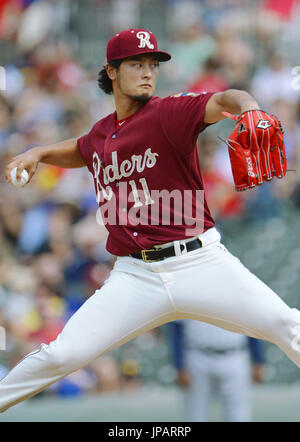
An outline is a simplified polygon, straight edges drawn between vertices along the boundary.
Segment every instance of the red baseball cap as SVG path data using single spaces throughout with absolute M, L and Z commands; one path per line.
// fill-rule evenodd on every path
M 159 61 L 167 61 L 171 59 L 171 55 L 165 52 L 159 51 L 157 47 L 157 39 L 153 33 L 144 29 L 128 29 L 120 32 L 110 39 L 107 46 L 107 62 L 109 62 L 122 59 L 136 55 L 152 53 L 156 55 Z

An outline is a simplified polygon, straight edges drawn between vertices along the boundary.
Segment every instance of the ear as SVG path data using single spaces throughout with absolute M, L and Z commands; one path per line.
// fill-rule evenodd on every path
M 111 81 L 112 79 L 112 81 L 116 79 L 116 75 L 117 69 L 114 67 L 108 64 L 106 64 L 105 68 L 108 76 Z

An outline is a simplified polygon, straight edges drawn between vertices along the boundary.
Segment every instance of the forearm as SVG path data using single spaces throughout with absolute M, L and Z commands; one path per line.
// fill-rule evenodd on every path
M 17 167 L 16 176 L 18 182 L 20 179 L 22 170 L 26 169 L 29 175 L 29 183 L 37 168 L 39 163 L 44 163 L 64 168 L 76 168 L 83 167 L 86 165 L 77 146 L 77 139 L 70 139 L 51 145 L 40 147 L 34 147 L 19 155 L 11 159 L 6 168 L 5 176 L 7 181 L 11 183 L 11 171 Z
M 223 92 L 216 93 L 211 97 L 206 106 L 204 122 L 210 124 L 222 120 L 226 118 L 223 114 L 224 111 L 233 114 L 240 114 L 245 111 L 253 109 L 258 109 L 260 108 L 255 98 L 251 96 L 248 92 L 234 89 L 229 89 Z
M 75 168 L 82 167 L 86 165 L 81 155 L 77 146 L 77 139 L 73 138 L 75 139 L 70 139 L 51 145 L 40 147 L 35 147 L 30 150 L 38 156 L 39 162 L 49 164 L 63 168 Z
M 219 100 L 219 104 L 223 107 L 223 110 L 234 114 L 239 114 L 245 111 L 253 109 L 259 109 L 260 107 L 254 97 L 251 96 L 248 92 L 240 90 L 232 89 L 228 89 L 228 90 L 220 94 Z

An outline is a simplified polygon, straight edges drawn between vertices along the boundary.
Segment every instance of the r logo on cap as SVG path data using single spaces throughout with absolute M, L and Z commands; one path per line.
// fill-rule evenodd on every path
M 157 45 L 157 39 L 153 33 L 143 28 L 123 30 L 110 39 L 107 45 L 107 62 L 109 63 L 115 60 L 122 60 L 126 58 L 149 53 L 156 57 L 158 61 L 167 61 L 171 59 L 171 55 L 166 52 L 158 50 Z
M 154 45 L 150 42 L 150 35 L 148 32 L 144 31 L 141 31 L 136 34 L 136 35 L 139 40 L 140 38 L 140 44 L 137 46 L 140 48 L 145 48 L 146 46 L 146 44 L 149 49 L 154 49 Z

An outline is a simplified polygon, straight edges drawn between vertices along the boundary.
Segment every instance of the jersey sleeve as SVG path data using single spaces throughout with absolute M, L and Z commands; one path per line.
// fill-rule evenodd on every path
M 92 151 L 93 133 L 94 127 L 93 127 L 90 132 L 84 135 L 77 139 L 77 146 L 81 155 L 90 171 L 92 170 L 92 155 L 93 149 Z
M 211 92 L 199 93 L 201 94 L 189 93 L 181 93 L 170 96 L 162 100 L 160 112 L 160 122 L 165 135 L 173 146 L 187 153 L 192 150 L 196 143 L 199 133 L 205 129 L 209 124 L 204 124 L 204 117 L 206 105 L 211 96 L 215 93 Z

